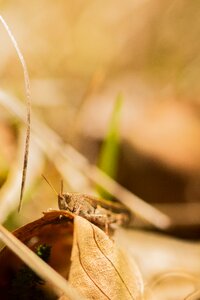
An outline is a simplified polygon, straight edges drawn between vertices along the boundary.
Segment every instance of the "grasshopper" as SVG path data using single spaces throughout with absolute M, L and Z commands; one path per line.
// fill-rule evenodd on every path
M 101 227 L 105 227 L 107 232 L 108 226 L 115 224 L 123 226 L 127 226 L 131 220 L 131 213 L 126 207 L 119 203 L 97 198 L 96 197 L 81 193 L 63 193 L 63 181 L 61 181 L 61 188 L 59 193 L 55 190 L 51 183 L 50 183 L 43 174 L 43 177 L 53 190 L 56 194 L 58 198 L 58 205 L 60 210 L 66 210 L 76 215 L 81 216 L 85 218 L 89 221 Z

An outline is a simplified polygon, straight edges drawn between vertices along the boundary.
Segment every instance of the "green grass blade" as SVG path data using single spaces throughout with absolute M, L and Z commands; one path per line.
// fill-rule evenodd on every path
M 117 175 L 118 163 L 119 154 L 120 146 L 120 140 L 119 125 L 120 121 L 121 111 L 123 100 L 122 94 L 120 93 L 117 97 L 114 106 L 107 134 L 103 143 L 100 153 L 98 167 L 103 171 L 112 178 L 115 179 Z M 110 195 L 103 190 L 102 188 L 98 187 L 98 192 L 102 198 L 110 198 Z

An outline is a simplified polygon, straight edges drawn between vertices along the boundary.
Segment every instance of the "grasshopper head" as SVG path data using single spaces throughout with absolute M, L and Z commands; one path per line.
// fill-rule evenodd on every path
M 71 200 L 71 198 L 69 194 L 65 194 L 62 193 L 58 194 L 58 203 L 59 209 L 64 210 L 72 211 L 71 204 L 70 206 L 71 202 L 70 204 Z
M 60 194 L 59 192 L 58 197 L 58 203 L 59 209 L 64 210 L 69 210 L 68 206 L 68 202 L 65 196 L 65 194 L 63 194 L 63 181 L 61 180 Z
M 61 179 L 61 184 L 60 193 L 58 194 L 56 190 L 55 190 L 53 186 L 47 178 L 43 175 L 42 175 L 45 180 L 53 190 L 56 195 L 57 195 L 58 199 L 58 203 L 59 209 L 63 210 L 67 210 L 72 212 L 73 210 L 73 203 L 72 198 L 73 198 L 70 193 L 63 194 L 63 182 Z

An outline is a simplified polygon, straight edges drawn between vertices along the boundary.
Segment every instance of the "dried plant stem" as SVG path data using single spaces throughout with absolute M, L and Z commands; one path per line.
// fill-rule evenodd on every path
M 184 298 L 184 300 L 196 300 L 200 299 L 200 289 L 199 289 L 195 291 L 191 293 L 191 294 Z
M 164 229 L 170 225 L 170 221 L 169 217 L 154 207 L 132 193 L 115 181 L 110 177 L 95 166 L 90 166 L 89 170 L 87 171 L 87 175 L 91 180 L 97 184 L 99 184 L 117 199 L 119 199 L 121 202 L 142 219 L 159 228 Z
M 24 160 L 23 165 L 22 180 L 21 185 L 20 200 L 18 208 L 18 211 L 20 211 L 22 203 L 23 194 L 25 185 L 27 168 L 29 151 L 30 137 L 30 133 L 31 113 L 31 100 L 30 85 L 30 81 L 27 68 L 26 63 L 22 54 L 14 37 L 6 22 L 0 14 L 0 20 L 8 34 L 15 49 L 23 69 L 24 76 L 25 90 L 27 101 L 27 121 L 26 119 L 27 126 L 26 139 L 25 143 Z
M 149 286 L 149 289 L 153 290 L 154 289 L 161 284 L 167 280 L 176 278 L 180 278 L 184 279 L 200 284 L 200 279 L 192 274 L 182 271 L 177 271 L 172 272 L 167 272 L 161 275 L 154 280 L 152 282 Z
M 40 258 L 32 251 L 25 245 L 13 235 L 4 227 L 0 223 L 0 239 L 27 265 L 44 280 L 49 282 L 55 288 L 55 292 L 60 296 L 63 294 L 70 298 L 66 298 L 73 300 L 79 300 L 84 298 L 78 294 L 77 289 L 75 289 L 59 274 Z
M 57 162 L 65 164 L 66 162 L 71 164 L 71 165 L 79 170 L 93 182 L 103 187 L 112 195 L 113 195 L 129 208 L 134 213 L 151 224 L 159 228 L 166 229 L 171 223 L 170 218 L 160 211 L 144 201 L 123 187 L 100 170 L 95 166 L 91 165 L 85 157 L 68 144 L 64 144 L 61 138 L 51 129 L 42 122 L 38 120 L 36 116 L 32 115 L 32 127 L 33 137 L 51 161 L 52 159 L 56 166 Z M 7 95 L 6 93 L 0 90 L 0 103 L 16 116 L 17 116 L 23 121 L 25 121 L 23 104 L 15 98 Z M 61 176 L 65 176 L 64 171 Z

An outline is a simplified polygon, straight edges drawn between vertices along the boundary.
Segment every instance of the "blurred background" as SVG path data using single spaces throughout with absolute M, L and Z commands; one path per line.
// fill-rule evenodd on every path
M 41 216 L 44 210 L 57 207 L 57 198 L 41 176 L 42 172 L 51 181 L 55 188 L 59 191 L 60 181 L 64 177 L 66 191 L 89 192 L 92 187 L 83 173 L 76 170 L 76 162 L 67 164 L 51 151 L 61 140 L 48 138 L 49 144 L 41 146 L 46 134 L 42 124 L 53 130 L 64 142 L 68 143 L 87 157 L 91 163 L 97 164 L 102 143 L 107 133 L 117 95 L 122 92 L 123 101 L 120 113 L 120 143 L 116 179 L 125 187 L 144 200 L 152 204 L 171 216 L 175 225 L 174 233 L 187 238 L 197 238 L 200 227 L 200 91 L 199 83 L 200 69 L 200 43 L 199 39 L 200 27 L 200 1 L 173 0 L 165 1 L 153 0 L 97 1 L 71 0 L 49 1 L 45 0 L 15 1 L 0 1 L 1 13 L 12 31 L 25 58 L 31 81 L 32 105 L 32 114 L 42 122 L 34 127 L 36 139 L 32 138 L 25 201 L 20 216 L 16 212 L 19 196 L 25 128 L 23 122 L 18 116 L 18 111 L 25 100 L 23 72 L 15 51 L 3 27 L 0 28 L 0 78 L 1 82 L 0 99 L 0 183 L 2 187 L 0 194 L 0 219 L 12 229 Z

